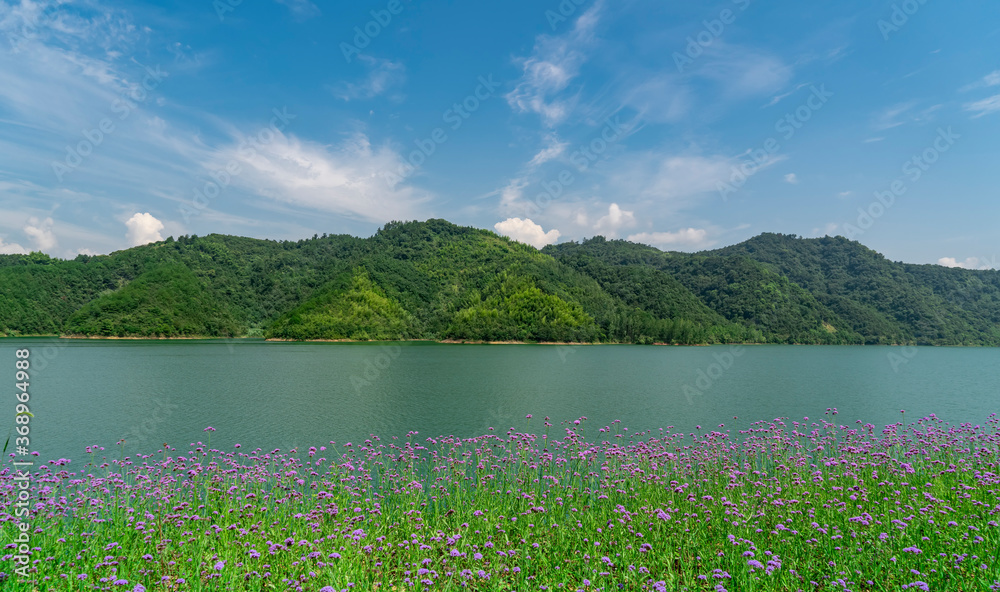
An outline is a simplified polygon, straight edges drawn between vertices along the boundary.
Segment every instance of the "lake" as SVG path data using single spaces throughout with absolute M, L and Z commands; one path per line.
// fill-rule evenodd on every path
M 116 456 L 122 452 L 116 441 L 126 439 L 124 454 L 153 453 L 165 442 L 178 448 L 209 439 L 203 428 L 213 426 L 212 448 L 283 449 L 362 441 L 373 433 L 384 439 L 417 431 L 420 439 L 446 434 L 467 437 L 508 430 L 543 432 L 544 417 L 552 417 L 552 435 L 562 430 L 558 423 L 584 417 L 587 437 L 598 438 L 598 429 L 617 420 L 632 433 L 672 426 L 687 431 L 745 427 L 754 421 L 784 417 L 800 421 L 805 417 L 852 425 L 858 420 L 880 426 L 933 414 L 950 422 L 980 424 L 1000 408 L 1000 349 L 815 346 L 672 347 L 642 346 L 458 345 L 415 342 L 386 344 L 276 343 L 257 340 L 215 341 L 93 341 L 46 338 L 0 339 L 0 379 L 13 391 L 15 349 L 30 348 L 32 447 L 45 459 L 83 459 L 86 445 L 97 444 Z M 15 399 L 7 396 L 1 416 L 12 428 Z M 826 415 L 828 407 L 839 409 L 837 418 Z

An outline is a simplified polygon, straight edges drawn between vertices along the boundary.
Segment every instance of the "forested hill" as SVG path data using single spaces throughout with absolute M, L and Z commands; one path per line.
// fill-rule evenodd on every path
M 420 339 L 480 341 L 598 342 L 696 344 L 738 342 L 762 343 L 1000 345 L 1000 273 L 894 263 L 859 244 L 842 238 L 806 239 L 768 233 L 736 246 L 694 254 L 663 252 L 648 246 L 600 238 L 549 246 L 541 252 L 484 230 L 456 226 L 440 219 L 423 222 L 391 223 L 367 240 L 343 235 L 282 242 L 218 235 L 172 239 L 106 255 L 60 260 L 41 254 L 0 256 L 0 335 L 66 335 L 118 337 L 209 337 L 254 336 L 296 340 L 329 339 L 377 340 Z

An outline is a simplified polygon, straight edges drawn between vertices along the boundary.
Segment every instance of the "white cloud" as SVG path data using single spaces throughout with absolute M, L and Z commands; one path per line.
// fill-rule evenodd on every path
M 586 51 L 594 42 L 594 33 L 603 5 L 603 1 L 599 1 L 576 20 L 573 30 L 562 36 L 541 35 L 537 38 L 532 56 L 521 60 L 523 76 L 513 91 L 506 95 L 509 105 L 520 113 L 531 112 L 539 114 L 547 126 L 558 125 L 568 116 L 573 104 L 574 98 L 558 98 L 567 88 L 572 80 L 578 76 L 581 66 L 586 60 Z
M 539 166 L 562 155 L 570 144 L 567 142 L 561 142 L 556 134 L 552 133 L 546 137 L 547 145 L 535 155 L 528 165 L 531 169 Z
M 218 158 L 219 167 L 232 159 L 242 163 L 243 172 L 234 178 L 234 183 L 251 192 L 277 201 L 380 223 L 395 219 L 402 220 L 421 218 L 421 207 L 431 196 L 408 185 L 405 180 L 410 167 L 401 154 L 386 146 L 374 148 L 365 134 L 355 133 L 339 144 L 331 146 L 305 140 L 278 132 L 270 143 L 257 149 L 253 157 L 246 161 L 237 145 L 222 150 Z
M 130 219 L 125 222 L 128 229 L 126 236 L 131 246 L 137 246 L 144 245 L 149 243 L 162 241 L 163 238 L 160 233 L 164 228 L 164 224 L 149 213 L 135 213 Z
M 977 257 L 969 257 L 963 261 L 959 261 L 955 258 L 951 257 L 943 257 L 938 260 L 938 264 L 946 267 L 979 270 L 986 270 L 998 267 L 996 260 L 991 261 L 987 259 L 981 259 Z
M 965 92 L 977 89 L 996 86 L 1000 85 L 1000 70 L 996 70 L 985 76 L 981 79 L 971 84 L 965 86 L 960 89 L 960 92 Z
M 23 229 L 24 233 L 34 241 L 36 247 L 41 251 L 47 251 L 56 246 L 58 242 L 52 230 L 54 222 L 51 217 L 40 220 L 37 218 L 33 217 L 28 219 L 28 223 Z
M 749 47 L 730 45 L 718 42 L 706 49 L 705 64 L 696 71 L 698 75 L 714 80 L 723 86 L 725 94 L 735 98 L 770 94 L 786 86 L 792 76 L 793 69 L 776 56 Z
M 701 194 L 716 193 L 718 182 L 728 180 L 733 168 L 739 164 L 732 159 L 719 156 L 703 156 L 671 155 L 650 151 L 643 153 L 629 154 L 622 157 L 619 164 L 615 166 L 612 175 L 615 192 L 620 195 L 635 196 L 658 200 L 673 200 L 677 206 L 681 200 Z
M 321 12 L 317 6 L 308 0 L 276 0 L 277 2 L 286 6 L 290 9 L 294 17 L 298 20 L 303 20 L 321 15 Z
M 977 118 L 995 112 L 1000 111 L 1000 94 L 975 102 L 968 103 L 964 106 L 966 111 L 974 112 L 973 118 Z
M 0 254 L 28 254 L 28 250 L 23 247 L 19 244 L 15 243 L 6 243 L 0 238 Z
M 801 83 L 791 90 L 785 93 L 774 96 L 769 103 L 764 106 L 765 108 L 775 105 L 784 99 L 794 94 L 799 90 L 805 87 L 809 86 L 810 83 Z
M 511 180 L 500 192 L 500 210 L 506 215 L 516 213 L 520 214 L 528 207 L 528 203 L 523 200 L 524 189 L 529 183 L 528 178 L 520 177 Z
M 628 241 L 646 244 L 664 249 L 681 247 L 688 248 L 703 248 L 711 246 L 712 242 L 708 240 L 708 232 L 704 229 L 687 228 L 676 232 L 645 232 L 628 236 Z
M 787 173 L 784 177 L 785 181 L 790 184 L 798 184 L 799 181 L 796 174 L 792 173 L 788 174 Z
M 636 119 L 653 123 L 675 123 L 687 115 L 695 101 L 692 90 L 675 75 L 662 73 L 642 72 L 634 75 L 633 85 L 623 84 L 620 101 L 637 111 Z
M 900 103 L 886 109 L 877 115 L 873 124 L 874 129 L 881 131 L 904 125 L 906 121 L 898 119 L 914 108 L 917 103 L 913 100 L 908 102 Z
M 608 214 L 600 218 L 592 229 L 601 233 L 610 238 L 615 238 L 620 229 L 634 226 L 636 222 L 634 212 L 622 210 L 617 203 L 611 203 L 608 209 Z
M 391 89 L 404 83 L 406 79 L 406 69 L 404 63 L 362 55 L 358 58 L 367 65 L 370 71 L 367 78 L 362 83 L 343 83 L 333 90 L 335 96 L 346 101 L 361 99 L 370 99 L 388 92 Z
M 524 243 L 540 249 L 549 244 L 555 243 L 561 235 L 560 231 L 553 229 L 546 233 L 541 226 L 529 219 L 513 218 L 509 218 L 501 222 L 497 223 L 494 227 L 499 234 L 506 236 L 516 241 Z

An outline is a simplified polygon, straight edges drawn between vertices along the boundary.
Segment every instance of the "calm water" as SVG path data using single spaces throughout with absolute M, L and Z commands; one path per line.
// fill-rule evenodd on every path
M 364 440 L 370 433 L 386 438 L 418 430 L 420 438 L 449 434 L 467 437 L 510 428 L 525 430 L 527 413 L 533 414 L 530 430 L 541 431 L 545 415 L 556 424 L 585 416 L 588 437 L 617 418 L 632 432 L 670 426 L 682 429 L 744 427 L 753 421 L 784 416 L 793 420 L 825 418 L 827 407 L 839 408 L 838 423 L 870 422 L 880 426 L 900 420 L 902 408 L 908 421 L 933 413 L 951 422 L 984 423 L 990 413 L 1000 411 L 1000 349 L 752 346 L 736 350 L 730 347 L 550 346 L 474 346 L 421 343 L 395 344 L 298 344 L 255 341 L 85 341 L 42 339 L 0 339 L 0 380 L 7 391 L 14 391 L 15 349 L 29 347 L 31 352 L 32 447 L 45 458 L 82 459 L 87 444 L 98 444 L 118 455 L 117 441 L 124 438 L 126 454 L 155 452 L 164 441 L 179 448 L 208 438 L 203 428 L 213 425 L 212 447 L 289 448 Z M 0 402 L 0 442 L 13 424 L 15 399 L 10 395 Z

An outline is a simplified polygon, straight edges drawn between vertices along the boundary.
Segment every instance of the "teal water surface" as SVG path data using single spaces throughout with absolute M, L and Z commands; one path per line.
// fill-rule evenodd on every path
M 563 422 L 584 417 L 587 437 L 600 438 L 599 429 L 617 420 L 632 433 L 671 426 L 685 431 L 744 428 L 753 421 L 777 418 L 827 420 L 850 426 L 858 420 L 880 426 L 934 414 L 952 423 L 984 423 L 990 414 L 1000 410 L 1000 349 L 787 346 L 701 347 L 506 345 L 283 343 L 256 341 L 93 341 L 36 338 L 0 340 L 0 380 L 12 396 L 15 391 L 15 350 L 30 349 L 31 446 L 44 459 L 83 458 L 86 445 L 104 446 L 106 454 L 154 453 L 164 442 L 178 448 L 210 437 L 203 429 L 212 425 L 212 448 L 281 449 L 359 442 L 375 434 L 385 439 L 417 431 L 420 439 L 447 434 L 467 437 L 509 430 L 543 432 L 544 417 L 551 416 L 550 434 L 557 435 Z M 14 426 L 15 398 L 8 395 L 0 409 L 0 436 Z

